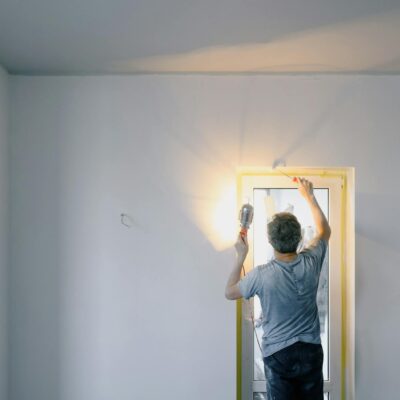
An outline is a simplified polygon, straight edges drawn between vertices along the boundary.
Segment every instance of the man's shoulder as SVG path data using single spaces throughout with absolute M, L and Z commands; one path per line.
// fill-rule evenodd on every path
M 306 257 L 319 258 L 324 258 L 326 252 L 328 248 L 328 242 L 325 238 L 317 237 L 310 242 L 299 254 L 300 254 Z
M 258 268 L 260 272 L 261 273 L 265 273 L 269 271 L 272 271 L 274 267 L 273 264 L 273 260 L 271 260 L 264 264 L 259 265 L 255 268 Z
M 326 238 L 318 237 L 313 238 L 311 241 L 308 245 L 303 248 L 299 254 L 306 254 L 314 251 L 319 248 L 324 248 L 328 247 L 328 240 L 324 239 Z

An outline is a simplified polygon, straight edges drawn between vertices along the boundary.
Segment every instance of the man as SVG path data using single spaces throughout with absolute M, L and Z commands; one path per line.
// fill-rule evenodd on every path
M 323 400 L 323 352 L 321 344 L 319 318 L 316 300 L 320 273 L 327 249 L 331 231 L 327 220 L 314 196 L 312 183 L 304 178 L 298 178 L 299 191 L 310 207 L 317 231 L 317 235 L 308 247 L 299 253 L 296 252 L 301 236 L 301 227 L 295 216 L 289 213 L 277 213 L 268 224 L 268 240 L 274 250 L 274 258 L 266 264 L 258 266 L 240 279 L 241 269 L 248 252 L 247 238 L 239 236 L 235 246 L 237 257 L 234 268 L 228 280 L 225 292 L 226 298 L 230 300 L 259 296 L 263 314 L 263 331 L 262 350 L 267 386 L 267 400 Z

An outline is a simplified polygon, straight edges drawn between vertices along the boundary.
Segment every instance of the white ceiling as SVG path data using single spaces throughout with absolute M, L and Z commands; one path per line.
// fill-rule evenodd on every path
M 0 63 L 10 72 L 16 74 L 76 74 L 166 72 L 237 72 L 280 73 L 284 72 L 400 73 L 400 0 L 160 0 L 0 0 Z

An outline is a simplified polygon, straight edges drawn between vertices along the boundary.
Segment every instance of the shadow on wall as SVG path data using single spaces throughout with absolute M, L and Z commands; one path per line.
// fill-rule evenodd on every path
M 159 134 L 156 147 L 152 150 L 154 157 L 163 160 L 164 168 L 154 172 L 159 176 L 151 176 L 158 191 L 165 194 L 166 199 L 172 196 L 179 205 L 179 210 L 184 211 L 187 219 L 196 225 L 217 251 L 232 247 L 236 234 L 237 223 L 236 202 L 236 175 L 235 160 L 239 166 L 242 162 L 245 145 L 248 105 L 244 99 L 240 106 L 241 112 L 237 117 L 235 134 L 213 137 L 208 143 L 206 132 L 202 131 L 203 124 L 206 131 L 213 130 L 214 111 L 208 111 L 204 121 L 195 96 L 202 96 L 201 80 L 195 80 L 191 97 L 180 99 L 179 93 L 170 88 L 168 95 L 171 99 L 168 103 L 168 108 L 161 113 L 153 113 L 159 127 Z M 286 150 L 275 161 L 286 161 L 296 152 L 307 155 L 306 149 L 321 133 L 323 129 L 353 97 L 357 85 L 350 81 L 330 95 L 326 105 L 311 125 L 292 137 L 292 141 L 286 139 L 284 133 L 276 139 L 281 147 L 287 145 Z M 269 146 L 264 152 L 265 162 L 261 165 L 268 166 L 268 159 L 272 160 L 273 146 Z M 247 100 L 247 95 L 252 90 L 244 85 L 243 95 Z M 171 120 L 175 121 L 171 126 L 170 115 L 179 115 L 184 122 L 177 118 Z M 213 227 L 215 214 L 222 216 Z M 174 159 L 168 158 L 167 153 L 174 154 Z M 222 154 L 218 147 L 228 149 Z M 157 104 L 159 99 L 155 98 L 152 103 Z M 164 146 L 170 146 L 166 152 Z M 316 114 L 314 109 L 310 115 Z M 150 163 L 148 158 L 144 163 Z M 302 161 L 308 166 L 308 161 Z M 185 104 L 179 104 L 184 100 Z
M 338 90 L 336 95 L 314 121 L 309 127 L 299 134 L 295 141 L 289 144 L 287 150 L 280 156 L 274 160 L 273 166 L 276 167 L 280 165 L 286 165 L 287 160 L 292 154 L 308 145 L 311 141 L 315 139 L 326 124 L 330 122 L 335 112 L 346 105 L 352 98 L 354 94 L 354 85 L 350 83 L 343 87 L 342 89 Z

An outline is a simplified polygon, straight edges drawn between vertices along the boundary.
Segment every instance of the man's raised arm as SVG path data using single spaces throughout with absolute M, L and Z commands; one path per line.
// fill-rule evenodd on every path
M 313 190 L 313 183 L 303 178 L 298 178 L 299 186 L 299 192 L 305 199 L 309 205 L 316 226 L 317 234 L 317 239 L 321 238 L 327 241 L 329 240 L 331 234 L 331 230 L 329 224 L 314 195 Z

